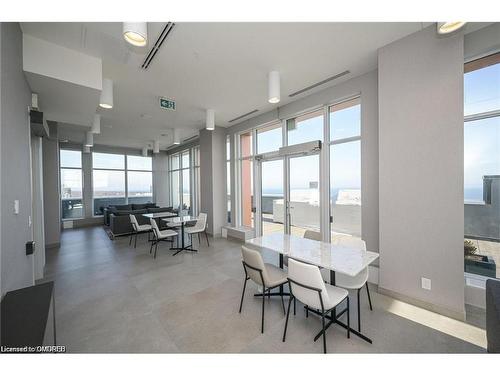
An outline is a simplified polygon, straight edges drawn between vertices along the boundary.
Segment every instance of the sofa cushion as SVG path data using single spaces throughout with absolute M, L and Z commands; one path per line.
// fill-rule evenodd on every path
M 135 210 L 140 210 L 145 209 L 158 207 L 153 203 L 145 203 L 143 204 L 132 204 L 132 209 Z
M 166 212 L 170 212 L 171 211 L 167 208 L 153 207 L 155 208 L 149 208 L 146 210 L 150 213 Z
M 110 206 L 110 208 L 114 208 L 113 207 L 117 210 L 122 210 L 120 211 L 127 210 L 132 210 L 132 205 L 126 204 L 128 205 L 118 205 Z

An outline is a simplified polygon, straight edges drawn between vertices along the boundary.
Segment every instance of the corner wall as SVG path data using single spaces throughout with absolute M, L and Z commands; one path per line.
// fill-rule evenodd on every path
M 380 275 L 379 286 L 381 290 L 398 298 L 404 297 L 414 303 L 420 303 L 425 307 L 456 318 L 464 319 L 463 230 L 464 226 L 463 177 L 463 69 L 464 60 L 463 36 L 459 34 L 445 38 L 438 38 L 432 26 L 379 49 L 379 214 L 380 236 Z M 422 277 L 431 279 L 431 290 L 422 289 L 421 284 Z
M 2 183 L 1 192 L 1 294 L 34 284 L 33 255 L 27 256 L 25 250 L 25 242 L 32 240 L 32 230 L 29 223 L 32 209 L 31 180 L 30 133 L 28 113 L 28 107 L 31 102 L 31 91 L 25 79 L 22 69 L 22 33 L 18 23 L 2 23 L 0 24 L 1 46 L 1 60 L 0 65 L 1 85 L 0 89 L 1 93 L 1 179 Z M 13 214 L 14 200 L 19 200 L 19 214 Z

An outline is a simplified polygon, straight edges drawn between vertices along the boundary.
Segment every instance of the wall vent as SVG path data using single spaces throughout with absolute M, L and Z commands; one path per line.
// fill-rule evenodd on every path
M 163 29 L 155 43 L 146 57 L 142 65 L 141 66 L 142 69 L 147 70 L 150 65 L 152 61 L 161 47 L 163 43 L 167 37 L 171 32 L 175 25 L 175 23 L 170 22 L 169 21 Z
M 237 121 L 243 118 L 255 113 L 259 111 L 258 109 L 255 109 L 251 111 L 235 118 L 228 121 L 230 123 Z
M 340 73 L 321 81 L 290 94 L 289 97 L 293 97 L 300 94 L 322 85 L 333 80 L 337 79 L 350 73 L 350 72 L 351 71 L 347 70 L 345 71 Z

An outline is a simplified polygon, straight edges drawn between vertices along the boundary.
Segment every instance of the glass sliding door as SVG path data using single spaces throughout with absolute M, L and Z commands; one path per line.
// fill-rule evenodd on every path
M 274 232 L 284 232 L 285 215 L 286 209 L 285 210 L 284 167 L 284 159 L 276 159 L 278 160 L 260 161 L 261 179 L 261 212 L 262 236 Z
M 295 235 L 302 237 L 306 230 L 320 231 L 320 195 L 319 191 L 320 171 L 319 154 L 312 155 L 289 157 L 289 204 L 289 215 L 288 217 L 289 233 Z

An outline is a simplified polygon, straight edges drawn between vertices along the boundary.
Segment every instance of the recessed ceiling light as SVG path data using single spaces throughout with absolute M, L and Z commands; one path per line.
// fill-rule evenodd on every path
M 123 22 L 123 35 L 125 40 L 129 43 L 135 46 L 144 47 L 147 43 L 147 22 Z
M 438 34 L 448 34 L 456 31 L 463 27 L 466 23 L 467 22 L 438 22 L 437 25 L 437 30 Z

